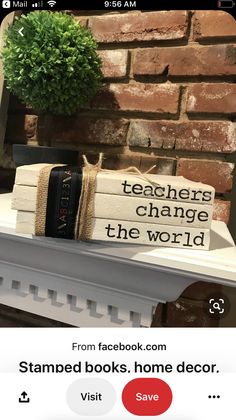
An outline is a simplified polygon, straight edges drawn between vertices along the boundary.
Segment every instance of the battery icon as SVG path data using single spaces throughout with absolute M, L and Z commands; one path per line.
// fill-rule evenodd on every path
M 235 6 L 235 2 L 232 0 L 219 0 L 217 4 L 218 6 L 218 8 L 233 8 Z

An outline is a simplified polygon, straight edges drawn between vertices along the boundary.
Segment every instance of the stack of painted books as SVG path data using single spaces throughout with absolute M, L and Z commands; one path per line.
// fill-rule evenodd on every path
M 92 179 L 93 185 L 84 184 L 84 174 L 62 165 L 53 166 L 48 164 L 34 164 L 36 165 L 21 166 L 17 170 L 13 195 L 12 207 L 17 210 L 17 224 L 16 229 L 18 233 L 41 235 L 71 239 L 81 239 L 109 241 L 157 246 L 176 247 L 188 249 L 209 249 L 211 224 L 215 191 L 213 187 L 205 184 L 193 182 L 181 177 L 147 174 L 149 175 L 128 172 L 99 170 Z M 42 186 L 40 177 L 45 169 L 49 174 L 49 178 L 46 183 L 44 195 L 44 203 L 42 207 Z M 44 229 L 39 232 L 37 227 L 39 222 L 35 219 L 45 217 Z M 84 234 L 78 233 L 82 224 Z M 83 200 L 92 199 L 91 203 Z M 46 214 L 42 216 L 42 208 Z

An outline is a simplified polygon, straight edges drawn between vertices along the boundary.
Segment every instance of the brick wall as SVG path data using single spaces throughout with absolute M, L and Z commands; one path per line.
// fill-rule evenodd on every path
M 11 97 L 6 138 L 6 144 L 19 143 L 37 144 L 73 148 L 90 155 L 103 151 L 105 155 L 104 168 L 123 168 L 134 164 L 143 172 L 153 165 L 158 164 L 154 172 L 184 176 L 195 181 L 200 181 L 213 185 L 216 190 L 216 197 L 213 218 L 229 222 L 232 196 L 233 174 L 236 152 L 236 128 L 235 124 L 236 104 L 236 49 L 234 43 L 236 39 L 236 21 L 228 14 L 221 11 L 208 11 L 128 12 L 116 13 L 96 11 L 92 12 L 74 12 L 75 17 L 84 25 L 89 27 L 97 41 L 103 64 L 104 84 L 87 109 L 83 109 L 74 117 L 55 117 L 38 115 L 35 111 L 20 104 L 15 98 Z M 204 289 L 207 295 L 207 288 L 205 284 Z M 197 288 L 194 297 L 198 296 Z
M 236 22 L 229 14 L 219 11 L 198 11 L 194 13 L 186 11 L 156 12 L 132 12 L 120 13 L 88 12 L 75 12 L 75 18 L 90 28 L 99 46 L 99 53 L 103 61 L 104 85 L 91 102 L 90 107 L 79 112 L 77 116 L 68 118 L 41 116 L 19 104 L 15 97 L 11 99 L 6 139 L 7 143 L 20 142 L 74 148 L 87 153 L 104 152 L 106 157 L 105 167 L 125 167 L 130 161 L 142 169 L 157 163 L 159 172 L 186 176 L 191 179 L 212 184 L 216 189 L 217 195 L 215 206 L 214 218 L 228 222 L 229 218 L 233 173 L 235 157 L 232 153 L 236 151 L 236 130 L 234 122 L 236 106 L 236 85 L 234 84 L 236 72 L 235 57 Z

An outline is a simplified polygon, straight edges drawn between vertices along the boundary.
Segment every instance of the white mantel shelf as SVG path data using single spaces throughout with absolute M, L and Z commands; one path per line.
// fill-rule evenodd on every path
M 83 327 L 131 327 L 150 326 L 153 311 L 158 303 L 176 300 L 187 287 L 197 281 L 215 282 L 236 287 L 236 248 L 224 222 L 213 222 L 211 237 L 211 251 L 201 251 L 165 248 L 158 248 L 107 243 L 81 242 L 48 238 L 37 238 L 15 233 L 16 212 L 10 209 L 11 194 L 0 194 L 0 303 L 64 322 L 73 325 Z

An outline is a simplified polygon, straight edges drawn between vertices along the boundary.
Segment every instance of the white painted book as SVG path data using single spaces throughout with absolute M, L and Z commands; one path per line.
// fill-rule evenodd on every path
M 114 171 L 107 171 L 105 170 L 98 173 L 96 180 L 96 187 L 95 192 L 99 193 L 117 195 L 129 197 L 142 197 L 144 198 L 187 202 L 197 204 L 202 204 L 213 205 L 215 192 L 214 187 L 198 182 L 193 182 L 181 176 L 173 176 L 149 174 L 142 177 L 139 174 L 125 173 Z M 40 170 L 45 166 L 49 166 L 49 164 L 35 164 L 22 166 L 17 169 L 15 183 L 17 185 L 32 186 L 37 187 Z

